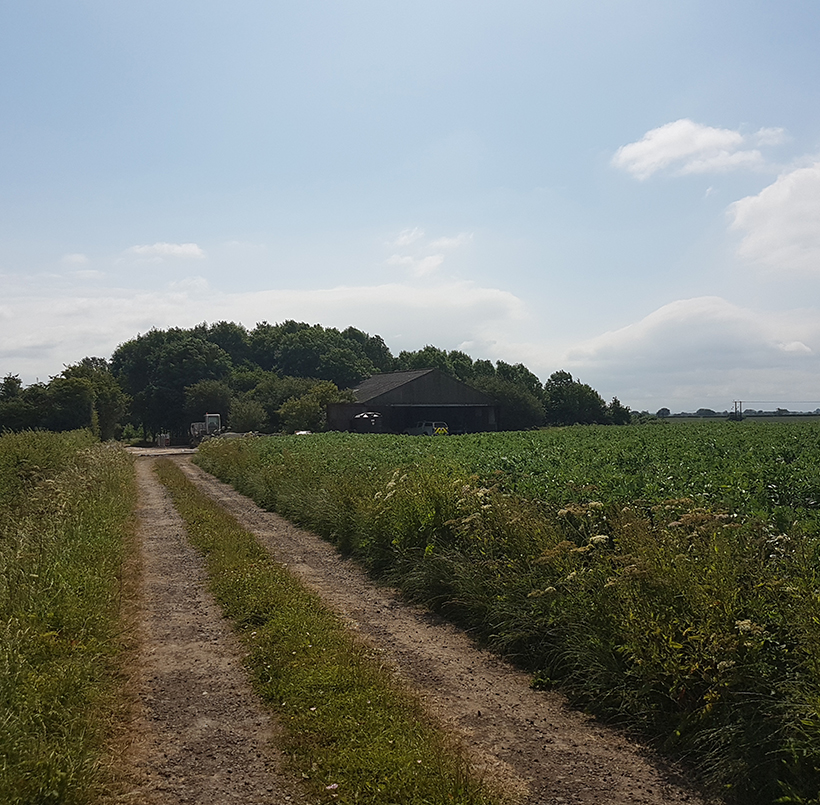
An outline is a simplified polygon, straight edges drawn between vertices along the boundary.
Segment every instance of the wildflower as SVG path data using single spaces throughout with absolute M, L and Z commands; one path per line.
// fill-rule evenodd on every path
M 759 635 L 764 631 L 763 627 L 753 622 L 749 619 L 745 619 L 741 620 L 735 621 L 735 626 L 740 633 L 743 634 Z
M 326 790 L 335 790 L 339 787 L 338 783 L 332 783 L 326 786 Z
M 594 545 L 597 544 L 602 544 L 608 542 L 608 535 L 599 534 L 601 535 L 596 535 L 589 538 L 589 543 Z

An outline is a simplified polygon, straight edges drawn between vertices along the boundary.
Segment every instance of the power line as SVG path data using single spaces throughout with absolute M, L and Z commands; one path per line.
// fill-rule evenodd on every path
M 783 400 L 779 401 L 773 400 L 763 400 L 759 401 L 753 400 L 744 400 L 742 401 L 737 401 L 746 404 L 761 404 L 765 403 L 774 404 L 783 404 L 787 403 L 792 404 L 820 404 L 820 400 L 801 401 L 795 400 Z

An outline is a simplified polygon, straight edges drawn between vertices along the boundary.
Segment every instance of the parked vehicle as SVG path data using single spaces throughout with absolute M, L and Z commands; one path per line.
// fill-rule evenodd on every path
M 408 435 L 418 435 L 437 436 L 449 434 L 449 429 L 446 422 L 438 421 L 418 421 L 414 427 L 409 428 L 404 432 Z
M 191 423 L 189 431 L 192 443 L 196 445 L 206 438 L 219 434 L 222 430 L 221 415 L 218 413 L 205 413 L 205 422 L 197 422 Z

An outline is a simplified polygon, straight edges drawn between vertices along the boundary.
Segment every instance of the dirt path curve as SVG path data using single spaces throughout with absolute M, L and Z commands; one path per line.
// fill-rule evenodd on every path
M 139 490 L 137 538 L 140 552 L 141 586 L 137 610 L 140 656 L 134 671 L 134 694 L 139 703 L 129 733 L 129 758 L 125 772 L 126 791 L 117 801 L 145 805 L 221 804 L 268 805 L 298 801 L 287 778 L 277 776 L 276 768 L 281 762 L 272 749 L 273 724 L 249 686 L 240 660 L 242 649 L 205 586 L 206 576 L 202 559 L 186 540 L 183 523 L 152 469 L 153 459 L 142 457 L 135 460 Z
M 363 638 L 384 656 L 386 663 L 419 692 L 434 714 L 459 735 L 487 776 L 522 794 L 527 805 L 558 805 L 566 802 L 593 805 L 704 803 L 674 772 L 616 732 L 567 707 L 559 694 L 532 691 L 527 676 L 475 646 L 465 634 L 421 609 L 403 604 L 392 591 L 374 586 L 353 563 L 342 560 L 330 544 L 275 515 L 262 510 L 251 501 L 193 465 L 187 455 L 173 458 L 199 488 L 217 500 L 330 606 L 348 620 Z

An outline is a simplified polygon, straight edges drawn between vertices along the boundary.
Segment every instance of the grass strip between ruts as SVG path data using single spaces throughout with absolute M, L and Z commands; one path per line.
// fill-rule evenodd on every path
M 323 801 L 412 805 L 453 803 L 489 805 L 500 800 L 469 773 L 466 762 L 452 740 L 431 723 L 412 694 L 400 686 L 380 664 L 379 659 L 351 635 L 339 618 L 331 612 L 225 511 L 196 488 L 171 460 L 157 461 L 157 471 L 186 524 L 190 540 L 206 557 L 211 589 L 225 613 L 232 620 L 249 651 L 246 662 L 257 691 L 278 714 L 284 730 L 283 749 L 309 788 Z

